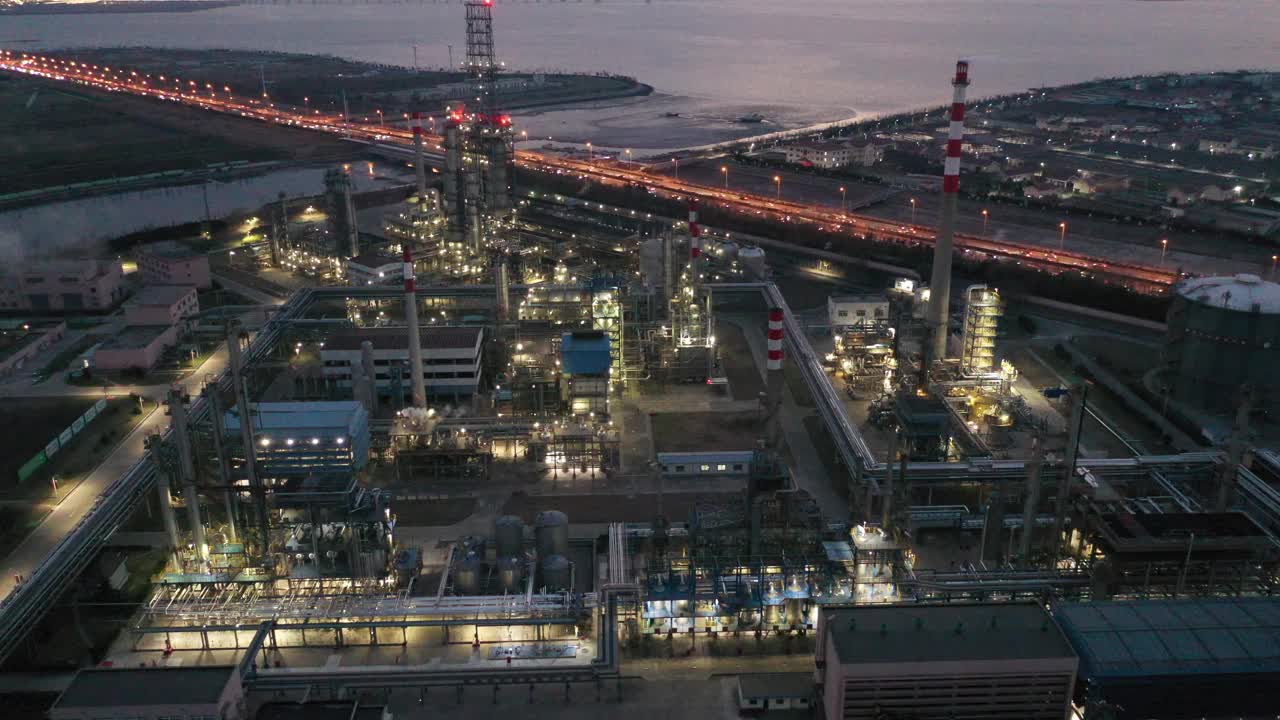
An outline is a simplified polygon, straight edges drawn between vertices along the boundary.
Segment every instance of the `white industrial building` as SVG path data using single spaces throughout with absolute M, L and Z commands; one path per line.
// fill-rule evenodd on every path
M 972 604 L 867 606 L 822 610 L 819 617 L 819 642 L 816 655 L 817 677 L 827 720 L 902 717 L 937 719 L 960 717 L 976 720 L 1065 720 L 1069 717 L 1078 661 L 1073 648 L 1042 604 L 1031 603 L 976 603 Z
M 828 310 L 830 325 L 834 328 L 866 327 L 884 324 L 889 320 L 889 304 L 885 295 L 844 295 L 842 296 L 829 296 L 828 301 Z
M 403 392 L 407 392 L 411 386 L 407 332 L 404 328 L 372 328 L 336 334 L 328 339 L 320 352 L 324 376 L 344 388 L 352 388 L 352 368 L 361 363 L 361 344 L 366 341 L 372 344 L 377 391 L 382 395 L 391 394 L 396 374 Z M 475 394 L 480 380 L 484 332 L 481 328 L 465 327 L 423 327 L 421 331 L 424 380 L 428 395 L 439 397 L 462 397 Z

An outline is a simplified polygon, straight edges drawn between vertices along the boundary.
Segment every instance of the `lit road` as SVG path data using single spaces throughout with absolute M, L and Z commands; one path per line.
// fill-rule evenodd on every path
M 828 206 L 794 203 L 761 195 L 730 191 L 649 172 L 642 166 L 610 160 L 586 161 L 523 150 L 516 152 L 517 163 L 531 171 L 572 176 L 616 187 L 642 187 L 655 196 L 675 200 L 697 197 L 703 205 L 757 218 L 767 218 L 787 224 L 813 227 L 831 236 L 833 248 L 839 250 L 841 238 L 871 238 L 913 246 L 934 244 L 934 227 L 916 224 L 903 224 L 853 213 L 843 213 Z M 401 146 L 412 143 L 411 131 L 390 125 L 353 123 L 338 115 L 272 103 L 268 97 L 257 99 L 234 95 L 228 87 L 83 63 L 52 57 L 0 50 L 0 69 L 116 92 L 122 92 L 273 123 L 344 136 L 370 143 Z M 1148 293 L 1164 293 L 1178 278 L 1175 270 L 1046 248 L 1038 245 L 959 233 L 955 239 L 956 251 L 973 259 L 1015 263 L 1053 274 L 1073 272 Z M 438 136 L 427 136 L 437 154 L 440 150 Z
M 124 474 L 144 456 L 146 437 L 166 429 L 169 419 L 162 407 L 153 412 L 135 427 L 87 477 L 59 502 L 55 508 L 31 534 L 0 563 L 0 597 L 6 597 L 15 585 L 15 576 L 30 577 L 36 568 L 76 526 L 93 507 L 105 489 Z M 208 375 L 221 373 L 228 362 L 225 343 L 185 380 L 178 383 L 193 396 L 199 393 L 204 380 Z M 153 400 L 161 401 L 167 386 L 126 387 L 112 387 L 111 395 L 126 395 L 130 392 L 139 392 Z M 90 389 L 96 397 L 101 394 L 102 389 Z

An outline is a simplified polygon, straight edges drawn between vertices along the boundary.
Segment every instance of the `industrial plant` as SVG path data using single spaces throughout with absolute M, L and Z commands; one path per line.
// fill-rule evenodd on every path
M 992 284 L 951 282 L 969 63 L 956 63 L 931 281 L 883 273 L 873 286 L 832 288 L 819 312 L 794 312 L 781 285 L 800 263 L 744 236 L 704 227 L 708 201 L 688 194 L 676 219 L 518 186 L 513 122 L 499 105 L 491 0 L 466 0 L 466 68 L 473 99 L 451 106 L 434 152 L 420 113 L 409 117 L 415 185 L 378 232 L 361 232 L 349 167 L 326 173 L 323 220 L 300 225 L 282 195 L 255 268 L 309 278 L 252 329 L 233 319 L 221 324 L 229 364 L 189 394 L 176 387 L 166 395 L 167 428 L 149 438 L 145 455 L 93 509 L 98 545 L 134 512 L 155 512 L 163 529 L 164 566 L 111 649 L 130 662 L 234 650 L 234 667 L 208 666 L 211 707 L 235 692 L 283 703 L 341 702 L 368 692 L 463 693 L 549 686 L 624 697 L 627 660 L 720 641 L 782 656 L 799 647 L 816 662 L 799 677 L 756 679 L 774 692 L 739 687 L 740 710 L 823 708 L 827 717 L 949 717 L 938 706 L 970 718 L 1139 717 L 1154 700 L 1133 677 L 1157 676 L 1143 661 L 1155 657 L 1217 690 L 1241 685 L 1223 658 L 1236 650 L 1264 660 L 1272 678 L 1280 658 L 1255 637 L 1274 632 L 1280 525 L 1280 456 L 1252 450 L 1249 427 L 1258 410 L 1274 408 L 1280 286 L 1253 275 L 1184 279 L 1176 288 L 1163 356 L 1143 381 L 1187 415 L 1230 415 L 1222 450 L 1189 445 L 1160 453 L 1141 451 L 1112 430 L 1127 454 L 1101 450 L 1084 428 L 1113 428 L 1095 402 L 1108 380 L 1095 369 L 1036 386 L 1006 352 L 1008 294 Z M 51 715 L 72 718 L 108 691 L 105 668 L 79 673 Z M 12 617 L 35 618 L 55 594 L 22 584 L 5 602 Z M 319 663 L 282 665 L 288 650 L 323 648 Z M 1260 700 L 1243 689 L 1217 701 L 1252 713 Z M 127 670 L 120 682 L 146 684 L 145 671 Z M 1128 616 L 1149 607 L 1149 626 Z

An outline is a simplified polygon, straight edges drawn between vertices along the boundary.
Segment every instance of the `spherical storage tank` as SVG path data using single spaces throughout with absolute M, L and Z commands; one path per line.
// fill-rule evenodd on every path
M 523 553 L 524 537 L 524 523 L 518 516 L 506 515 L 498 518 L 495 523 L 495 536 L 498 557 L 500 558 L 519 555 Z
M 1241 385 L 1252 385 L 1254 408 L 1272 407 L 1280 400 L 1280 290 L 1280 285 L 1265 281 L 1256 275 L 1241 274 L 1236 276 L 1196 278 L 1179 283 L 1168 316 L 1168 333 L 1164 350 L 1167 382 L 1173 399 L 1204 410 L 1231 413 L 1239 402 Z
M 554 555 L 568 555 L 568 517 L 562 512 L 554 510 L 539 512 L 535 519 L 535 535 L 537 551 L 540 558 L 544 558 Z
M 542 583 L 548 591 L 556 591 L 569 589 L 571 582 L 571 563 L 564 555 L 551 555 L 543 558 L 541 562 L 542 578 Z

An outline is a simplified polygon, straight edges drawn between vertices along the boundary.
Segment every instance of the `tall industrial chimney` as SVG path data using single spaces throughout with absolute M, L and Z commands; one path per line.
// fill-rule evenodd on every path
M 243 375 L 242 351 L 240 346 L 239 327 L 238 321 L 232 321 L 227 327 L 228 358 L 239 417 L 244 456 L 244 466 L 247 482 L 254 501 L 257 520 L 262 538 L 262 554 L 265 559 L 271 552 L 270 522 L 267 504 L 267 491 L 256 470 L 253 423 L 247 388 Z
M 349 257 L 355 257 L 359 255 L 359 234 L 355 206 L 352 193 L 352 181 L 349 176 L 343 187 L 343 200 L 345 204 L 345 210 L 348 221 L 346 225 L 348 235 L 349 253 Z
M 767 441 L 770 447 L 776 450 L 780 444 L 780 409 L 784 379 L 783 368 L 783 312 L 781 308 L 774 307 L 769 309 L 767 343 L 767 373 L 766 396 L 768 419 Z
M 504 256 L 494 266 L 495 275 L 496 311 L 499 328 L 508 320 L 510 305 L 510 292 L 509 265 L 507 260 Z
M 689 253 L 689 264 L 692 286 L 696 297 L 701 286 L 701 263 L 702 247 L 701 230 L 698 219 L 698 202 L 696 198 L 691 198 L 688 207 L 688 229 L 690 238 Z
M 410 363 L 412 402 L 413 408 L 426 409 L 426 397 L 422 351 L 418 319 L 415 278 L 411 251 L 406 243 L 403 253 L 403 264 L 405 315 Z
M 411 125 L 415 154 L 415 165 L 418 201 L 420 210 L 422 209 L 428 195 L 425 168 L 424 143 L 421 112 L 413 112 L 411 118 Z
M 946 359 L 949 325 L 949 305 L 952 268 L 953 240 L 959 183 L 961 152 L 964 130 L 965 95 L 968 84 L 968 62 L 957 61 L 953 83 L 954 92 L 944 166 L 943 201 L 937 233 L 930 288 L 930 304 L 928 314 L 928 324 L 932 337 L 926 353 L 925 363 Z

